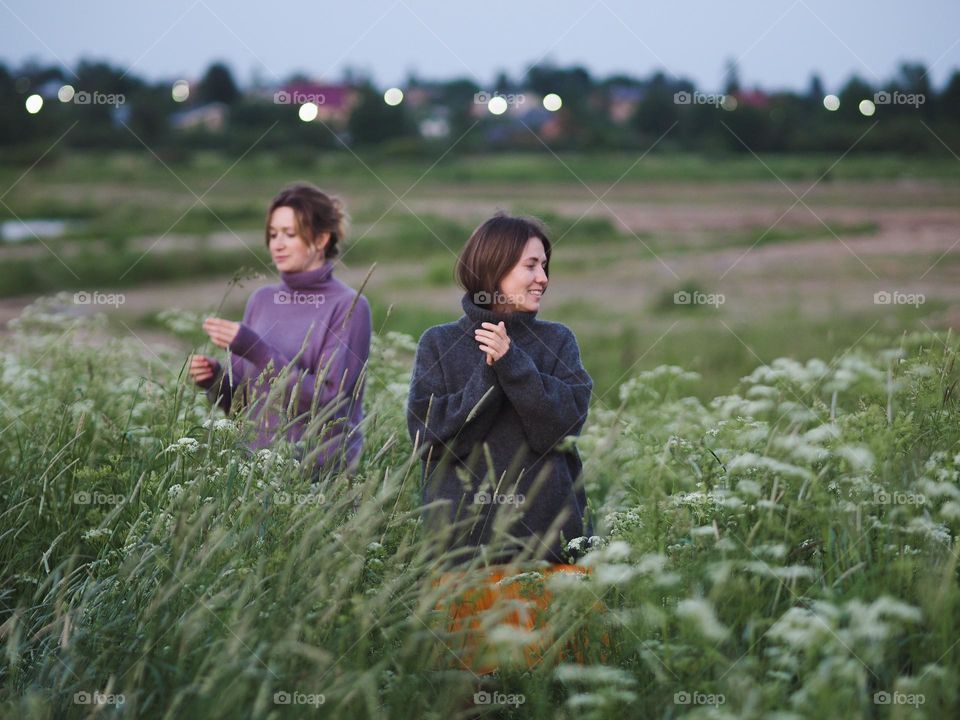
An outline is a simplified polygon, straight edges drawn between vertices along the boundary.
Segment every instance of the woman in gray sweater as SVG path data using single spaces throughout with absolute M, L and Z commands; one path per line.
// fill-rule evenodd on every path
M 490 564 L 540 558 L 559 565 L 577 556 L 565 549 L 571 539 L 592 533 L 581 476 L 582 464 L 575 446 L 563 439 L 580 433 L 587 416 L 593 381 L 582 365 L 575 336 L 565 325 L 536 318 L 547 286 L 551 245 L 540 221 L 500 214 L 479 225 L 466 244 L 457 262 L 457 280 L 466 291 L 462 299 L 464 315 L 458 321 L 429 328 L 420 336 L 407 406 L 408 431 L 423 462 L 423 497 L 426 526 L 439 536 L 442 550 L 460 549 L 447 557 L 456 564 L 481 551 Z

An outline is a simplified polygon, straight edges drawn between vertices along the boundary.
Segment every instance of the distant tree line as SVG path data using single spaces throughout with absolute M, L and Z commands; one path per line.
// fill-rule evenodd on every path
M 378 146 L 397 153 L 416 153 L 458 141 L 460 150 L 543 149 L 536 134 L 550 125 L 549 144 L 551 148 L 588 151 L 646 148 L 663 135 L 657 149 L 710 152 L 816 152 L 875 151 L 920 154 L 960 153 L 960 71 L 954 71 L 942 88 L 933 88 L 924 65 L 904 62 L 895 77 L 879 85 L 854 76 L 835 94 L 840 106 L 833 112 L 824 107 L 824 83 L 815 75 L 805 90 L 768 92 L 742 89 L 734 67 L 728 68 L 723 104 L 688 80 L 657 72 L 644 79 L 624 75 L 596 78 L 583 67 L 534 66 L 520 79 L 501 74 L 491 87 L 483 88 L 468 78 L 426 81 L 410 76 L 402 87 L 410 99 L 393 107 L 384 102 L 383 89 L 351 73 L 339 84 L 349 87 L 354 99 L 348 115 L 338 121 L 302 122 L 295 108 L 271 100 L 272 87 L 240 88 L 225 63 L 213 63 L 192 87 L 185 103 L 172 100 L 172 81 L 150 82 L 106 62 L 82 61 L 72 70 L 30 62 L 14 68 L 0 64 L 0 149 L 7 160 L 28 162 L 44 152 L 58 153 L 73 149 L 149 148 L 174 156 L 202 148 L 242 153 L 256 142 L 258 150 L 283 151 L 292 161 L 304 157 L 303 146 L 319 149 Z M 478 93 L 542 97 L 552 92 L 562 97 L 562 109 L 548 114 L 538 106 L 497 116 L 476 109 Z M 226 126 L 218 130 L 202 127 L 184 129 L 173 122 L 178 113 L 212 104 L 225 109 Z M 61 101 L 56 94 L 66 84 L 92 102 Z M 45 99 L 39 113 L 27 113 L 27 98 L 37 93 Z M 865 115 L 859 107 L 862 100 L 877 101 L 874 115 Z M 427 133 L 427 123 L 440 118 L 442 133 Z M 301 74 L 286 82 L 308 82 Z

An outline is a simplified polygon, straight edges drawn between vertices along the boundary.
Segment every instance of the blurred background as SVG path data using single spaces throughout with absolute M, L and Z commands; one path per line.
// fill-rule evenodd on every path
M 572 326 L 601 396 L 638 371 L 669 363 L 702 373 L 704 398 L 727 392 L 742 374 L 776 357 L 833 357 L 873 334 L 960 326 L 960 7 L 950 2 L 887 3 L 743 2 L 733 8 L 701 2 L 646 6 L 614 0 L 549 5 L 487 2 L 481 8 L 414 0 L 347 4 L 292 2 L 271 6 L 198 0 L 152 6 L 2 2 L 0 11 L 0 331 L 38 296 L 63 292 L 63 313 L 107 313 L 112 333 L 136 335 L 148 353 L 163 345 L 184 349 L 204 339 L 199 322 L 208 312 L 238 320 L 253 288 L 278 280 L 263 241 L 266 206 L 283 184 L 305 179 L 344 199 L 353 221 L 336 273 L 354 288 L 366 283 L 377 332 L 418 333 L 461 315 L 452 267 L 472 228 L 498 209 L 540 216 L 548 223 L 554 244 L 550 286 L 540 315 Z

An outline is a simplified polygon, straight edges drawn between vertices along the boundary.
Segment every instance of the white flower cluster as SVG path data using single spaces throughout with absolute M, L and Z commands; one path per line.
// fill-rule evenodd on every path
M 201 447 L 201 443 L 193 437 L 182 437 L 172 444 L 165 448 L 164 452 L 171 452 L 183 455 L 190 455 L 196 453 Z

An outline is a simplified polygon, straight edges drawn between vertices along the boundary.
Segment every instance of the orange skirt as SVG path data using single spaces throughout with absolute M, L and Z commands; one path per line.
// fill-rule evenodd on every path
M 506 653 L 512 662 L 531 669 L 541 662 L 546 651 L 555 641 L 554 631 L 546 620 L 553 594 L 545 587 L 545 577 L 557 572 L 589 573 L 591 568 L 569 564 L 553 564 L 536 570 L 542 577 L 510 579 L 525 572 L 515 566 L 491 566 L 486 575 L 473 584 L 464 585 L 466 572 L 445 572 L 434 583 L 434 587 L 441 586 L 449 590 L 450 595 L 436 605 L 436 610 L 448 609 L 450 642 L 444 643 L 457 658 L 455 667 L 468 669 L 477 674 L 487 674 L 498 670 L 498 660 L 503 658 L 503 648 L 497 651 L 492 647 L 485 627 L 495 626 L 517 629 L 517 639 L 509 643 L 513 653 Z M 584 649 L 589 643 L 585 633 L 567 642 L 561 652 L 562 660 L 584 663 Z M 609 638 L 605 633 L 601 642 L 609 648 Z M 598 602 L 595 609 L 604 610 L 603 602 Z

